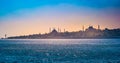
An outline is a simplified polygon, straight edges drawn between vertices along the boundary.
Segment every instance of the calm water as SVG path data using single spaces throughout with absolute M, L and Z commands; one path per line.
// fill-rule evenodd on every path
M 37 40 L 33 39 L 35 40 L 0 40 L 0 63 L 120 63 L 120 39 L 45 39 Z

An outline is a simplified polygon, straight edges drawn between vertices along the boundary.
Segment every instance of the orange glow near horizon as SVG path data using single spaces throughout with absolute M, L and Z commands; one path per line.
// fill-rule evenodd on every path
M 7 34 L 7 36 L 14 36 L 25 35 L 42 33 L 48 33 L 50 27 L 52 28 L 56 28 L 56 29 L 60 28 L 62 32 L 65 29 L 70 32 L 74 31 L 78 31 L 82 30 L 82 28 L 83 24 L 85 29 L 89 27 L 91 24 L 96 29 L 99 24 L 101 29 L 108 28 L 112 29 L 113 28 L 120 28 L 120 25 L 119 20 L 120 20 L 119 16 L 116 12 L 116 9 L 114 12 L 114 10 L 110 8 L 106 9 L 97 9 L 85 7 L 77 6 L 69 4 L 59 4 L 61 5 L 51 6 L 45 6 L 36 8 L 28 9 L 19 10 L 9 14 L 5 16 L 0 19 L 0 37 L 4 37 L 5 34 Z
M 91 25 L 95 28 L 97 29 L 99 24 L 93 23 L 95 24 L 88 24 L 90 23 L 86 24 L 82 24 L 74 22 L 70 22 L 58 23 L 52 23 L 42 22 L 44 23 L 36 22 L 29 22 L 27 25 L 27 22 L 22 21 L 24 22 L 17 22 L 9 23 L 9 25 L 6 25 L 7 26 L 3 28 L 7 30 L 4 31 L 8 31 L 10 32 L 5 32 L 3 31 L 5 35 L 7 33 L 8 36 L 13 36 L 26 35 L 33 34 L 37 34 L 42 33 L 40 34 L 49 33 L 49 28 L 55 28 L 57 31 L 59 27 L 60 28 L 62 33 L 64 30 L 65 28 L 65 30 L 70 32 L 74 31 L 78 31 L 82 30 L 83 25 L 85 29 L 89 27 Z M 104 24 L 99 26 L 102 26 L 99 28 L 104 29 L 106 26 Z M 11 27 L 9 31 L 9 26 Z

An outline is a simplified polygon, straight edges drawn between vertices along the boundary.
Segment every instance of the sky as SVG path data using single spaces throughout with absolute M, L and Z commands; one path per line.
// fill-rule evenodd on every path
M 7 36 L 25 35 L 41 33 L 48 33 L 50 27 L 53 28 L 61 28 L 62 32 L 65 28 L 67 32 L 68 31 L 77 31 L 82 30 L 82 27 L 84 24 L 85 28 L 86 28 L 91 25 L 97 28 L 97 25 L 100 25 L 102 30 L 103 29 L 106 28 L 106 27 L 111 29 L 114 28 L 120 28 L 120 4 L 120 0 L 0 0 L 0 37 L 4 37 L 5 34 L 9 35 Z

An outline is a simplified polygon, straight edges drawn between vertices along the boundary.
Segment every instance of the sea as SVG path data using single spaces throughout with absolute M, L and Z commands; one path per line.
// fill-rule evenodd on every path
M 0 39 L 0 63 L 120 63 L 120 39 Z

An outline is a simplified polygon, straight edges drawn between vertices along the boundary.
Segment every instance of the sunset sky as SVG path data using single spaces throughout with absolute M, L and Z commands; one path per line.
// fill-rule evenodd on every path
M 97 25 L 101 25 L 101 29 L 108 28 L 120 28 L 120 0 L 0 0 L 0 39 L 2 36 L 3 38 L 6 33 L 9 36 L 24 35 L 40 33 L 48 33 L 49 31 L 49 27 L 54 28 L 52 27 L 59 28 L 57 27 L 61 28 L 61 30 L 65 29 L 68 31 L 77 31 L 82 30 L 82 26 L 84 25 L 86 29 L 89 25 L 93 25 L 96 29 Z

